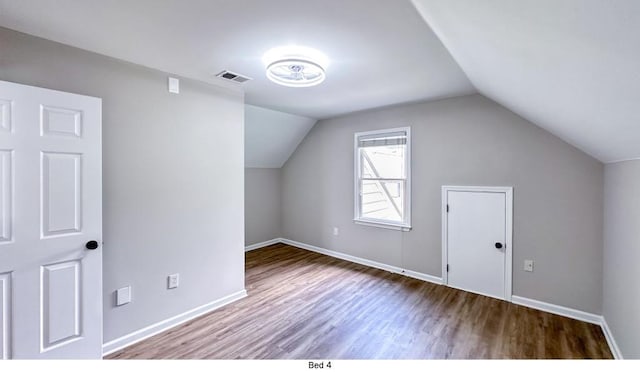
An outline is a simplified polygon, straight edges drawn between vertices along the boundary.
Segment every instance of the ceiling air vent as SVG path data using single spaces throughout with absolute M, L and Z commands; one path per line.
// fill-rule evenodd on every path
M 223 71 L 215 75 L 218 77 L 226 80 L 233 81 L 237 83 L 243 83 L 253 79 L 227 70 L 223 70 Z

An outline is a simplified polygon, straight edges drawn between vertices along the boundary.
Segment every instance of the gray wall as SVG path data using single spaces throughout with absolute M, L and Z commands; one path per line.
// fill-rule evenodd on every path
M 602 305 L 602 288 L 603 164 L 486 98 L 475 95 L 366 112 L 318 122 L 283 168 L 283 236 L 293 240 L 436 276 L 441 276 L 441 185 L 514 186 L 514 294 L 534 299 L 600 314 Z M 407 233 L 353 224 L 353 132 L 395 127 L 412 126 L 413 230 Z M 535 273 L 522 271 L 524 259 L 535 259 Z M 339 236 L 332 236 L 333 226 L 340 228 Z
M 100 97 L 103 101 L 104 277 L 104 338 L 105 342 L 241 290 L 244 286 L 244 235 L 243 99 L 242 95 L 183 79 L 180 95 L 168 94 L 166 74 L 0 28 L 0 79 L 15 82 Z M 133 286 L 133 303 L 115 308 L 113 290 L 127 285 Z M 166 290 L 166 275 L 180 272 L 180 288 L 170 291 Z
M 640 258 L 640 160 L 633 161 L 610 164 L 605 167 L 605 190 L 604 273 L 603 314 L 614 336 L 623 356 L 628 359 L 640 359 L 640 273 L 638 269 Z
M 258 243 L 281 237 L 282 219 L 281 184 L 281 168 L 245 168 L 245 243 L 247 246 Z

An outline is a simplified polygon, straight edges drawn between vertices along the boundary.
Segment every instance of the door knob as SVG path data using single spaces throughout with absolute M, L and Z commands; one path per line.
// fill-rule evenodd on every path
M 496 241 L 495 246 L 497 249 L 501 249 L 503 248 L 503 244 L 499 242 L 497 242 Z
M 99 245 L 97 241 L 90 241 L 86 243 L 85 247 L 90 250 L 94 250 L 98 248 Z

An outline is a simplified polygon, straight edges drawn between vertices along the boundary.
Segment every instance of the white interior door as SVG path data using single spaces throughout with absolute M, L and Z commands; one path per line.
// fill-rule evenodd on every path
M 509 192 L 503 191 L 483 191 L 447 190 L 445 195 L 447 207 L 446 220 L 446 279 L 449 286 L 501 299 L 510 299 L 510 286 L 511 266 L 507 264 L 507 248 L 510 244 L 508 237 L 509 226 L 507 217 Z
M 2 358 L 34 359 L 79 358 L 100 358 L 102 341 L 102 254 L 100 248 L 102 240 L 101 135 L 101 99 L 0 81 L 0 353 Z

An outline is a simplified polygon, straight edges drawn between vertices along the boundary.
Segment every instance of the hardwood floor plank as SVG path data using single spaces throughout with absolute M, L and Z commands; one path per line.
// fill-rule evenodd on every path
M 246 284 L 248 297 L 110 355 L 107 359 L 448 359 L 531 359 L 580 358 L 611 359 L 612 355 L 599 326 L 531 309 L 499 300 L 414 279 L 281 244 L 269 246 L 246 254 Z

